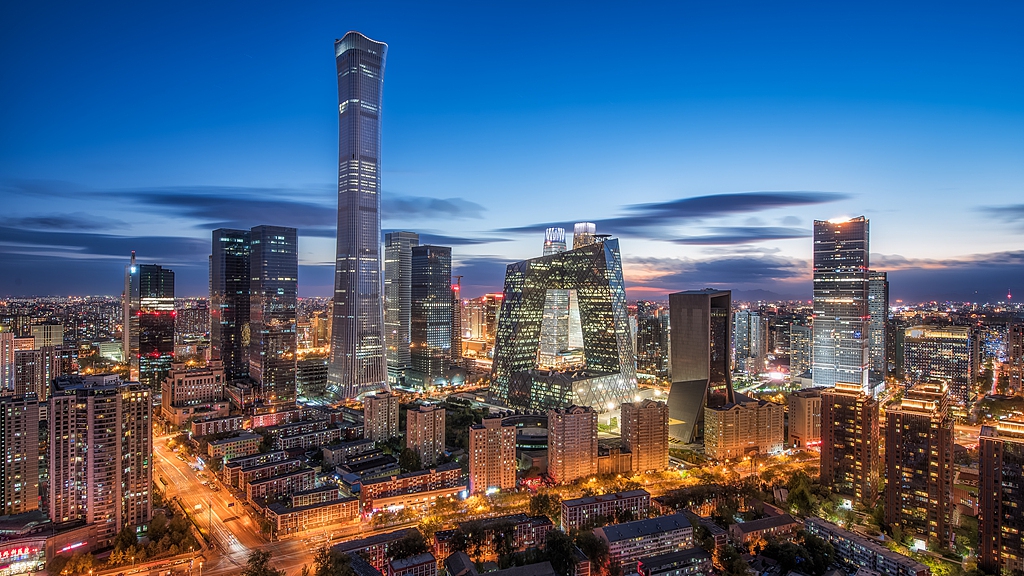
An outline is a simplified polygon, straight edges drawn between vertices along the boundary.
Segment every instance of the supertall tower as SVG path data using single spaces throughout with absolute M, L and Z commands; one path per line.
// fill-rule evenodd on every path
M 381 389 L 386 385 L 386 371 L 380 250 L 380 148 L 382 91 L 387 45 L 353 31 L 335 42 L 339 100 L 339 155 L 337 256 L 328 387 L 328 392 L 340 398 L 352 398 L 366 391 Z

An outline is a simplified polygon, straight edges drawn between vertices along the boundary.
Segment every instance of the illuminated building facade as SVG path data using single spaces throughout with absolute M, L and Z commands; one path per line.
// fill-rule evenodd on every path
M 451 247 L 421 245 L 412 248 L 410 353 L 412 369 L 409 373 L 409 385 L 422 390 L 444 377 L 451 364 L 451 354 L 453 323 L 453 302 L 451 276 Z
M 507 268 L 504 293 L 505 301 L 501 308 L 494 354 L 491 392 L 494 398 L 514 408 L 537 410 L 564 408 L 572 405 L 589 406 L 601 410 L 613 410 L 634 396 L 636 389 L 636 376 L 618 243 L 616 239 L 605 239 L 573 250 L 511 264 Z M 538 370 L 537 361 L 545 303 L 550 289 L 575 291 L 579 304 L 583 345 L 582 370 L 571 374 L 549 373 Z
M 0 330 L 0 394 L 13 390 L 15 381 L 15 357 L 14 335 L 12 331 Z
M 381 119 L 382 94 L 387 45 L 353 31 L 335 42 L 339 105 L 339 152 L 337 252 L 328 389 L 336 398 L 353 398 L 364 392 L 382 389 L 387 379 L 381 269 L 380 271 Z
M 560 354 L 569 348 L 569 290 L 549 289 L 546 293 L 538 354 L 538 365 L 556 367 L 560 365 Z M 548 228 L 545 233 L 545 240 L 543 248 L 543 255 L 548 256 L 562 253 L 566 251 L 565 232 L 564 228 Z
M 257 226 L 250 230 L 250 271 L 249 376 L 256 382 L 259 396 L 268 405 L 294 405 L 296 398 L 296 353 L 297 343 L 296 320 L 297 278 L 298 273 L 297 232 L 294 228 L 271 226 Z
M 821 483 L 839 494 L 847 497 L 854 504 L 869 509 L 873 508 L 877 495 L 880 466 L 879 423 L 879 409 L 877 401 L 865 394 L 857 384 L 849 383 L 822 390 Z
M 921 383 L 906 391 L 901 401 L 886 408 L 885 435 L 886 482 L 885 493 L 886 524 L 899 526 L 904 533 L 943 547 L 950 547 L 952 540 L 953 476 L 954 423 L 949 411 L 949 399 L 941 383 Z
M 789 441 L 795 448 L 806 448 L 820 446 L 821 442 L 822 411 L 822 400 L 821 395 L 822 389 L 812 388 L 798 391 L 788 396 L 789 422 Z
M 632 454 L 632 471 L 639 473 L 665 470 L 668 466 L 668 435 L 669 409 L 666 403 L 648 399 L 638 402 L 628 402 L 621 405 L 620 421 L 621 433 L 624 448 Z
M 784 407 L 768 401 L 752 399 L 738 395 L 737 401 L 720 406 L 711 406 L 705 407 L 704 423 L 704 438 L 705 454 L 715 460 L 738 459 L 751 454 L 766 455 L 778 454 L 784 447 Z
M 869 326 L 869 376 L 875 380 L 884 380 L 888 374 L 888 337 L 889 285 L 886 272 L 870 271 L 869 276 L 868 294 Z
M 598 457 L 597 429 L 597 413 L 590 407 L 573 406 L 563 409 L 547 410 L 548 426 L 548 473 L 555 483 L 567 484 L 577 479 L 596 474 Z
M 754 374 L 758 374 L 764 371 L 767 351 L 768 326 L 766 320 L 755 311 L 747 310 L 739 310 L 734 315 L 734 333 L 736 367 L 738 371 Z
M 226 378 L 231 381 L 247 377 L 249 373 L 248 347 L 250 310 L 250 230 L 217 229 L 212 232 L 212 253 L 210 263 L 210 341 L 212 358 L 222 360 Z
M 397 395 L 387 392 L 377 392 L 366 396 L 363 401 L 364 411 L 364 437 L 375 442 L 385 442 L 390 439 L 398 436 L 398 410 L 399 400 Z
M 174 290 L 174 272 L 157 265 L 141 265 L 136 263 L 133 250 L 130 265 L 125 267 L 125 282 L 123 300 L 124 322 L 123 336 L 125 356 L 129 359 L 130 379 L 152 388 L 158 388 L 170 367 L 174 354 L 175 317 Z
M 34 394 L 26 396 L 0 396 L 0 471 L 2 475 L 0 482 L 0 516 L 19 514 L 36 510 L 39 506 L 39 445 L 40 413 L 39 404 Z
M 913 383 L 928 381 L 939 381 L 948 383 L 951 399 L 962 406 L 971 400 L 973 384 L 978 373 L 979 363 L 979 351 L 978 338 L 970 326 L 917 326 L 906 329 L 903 342 L 904 375 Z
M 517 463 L 516 458 L 516 427 L 513 423 L 505 424 L 500 417 L 489 417 L 483 419 L 481 424 L 470 426 L 469 477 L 469 489 L 471 494 L 500 490 L 507 490 L 515 488 Z
M 814 222 L 813 275 L 813 360 L 812 369 L 814 386 L 832 387 L 841 384 L 853 384 L 868 392 L 869 336 L 870 317 L 868 304 L 869 278 L 869 221 L 862 216 L 857 218 Z
M 1003 420 L 994 426 L 983 426 L 979 437 L 979 549 L 979 567 L 989 573 L 1009 574 L 1024 571 L 1024 514 L 1020 514 L 1024 506 L 1024 419 Z
M 812 328 L 794 323 L 790 325 L 790 374 L 795 377 L 805 373 L 812 368 Z
M 638 376 L 653 378 L 665 378 L 669 375 L 668 370 L 668 342 L 669 330 L 667 309 L 654 302 L 646 301 L 638 301 L 636 319 L 637 324 L 636 341 L 637 370 Z
M 416 452 L 420 457 L 422 466 L 435 465 L 445 450 L 445 430 L 446 410 L 435 405 L 422 405 L 414 410 L 407 410 L 406 435 L 406 446 Z
M 669 434 L 685 443 L 695 442 L 699 436 L 705 407 L 723 405 L 735 401 L 731 380 L 731 292 L 708 289 L 669 294 L 670 323 L 672 331 L 670 347 L 672 380 L 668 404 L 670 421 Z
M 384 251 L 385 255 L 384 274 L 385 308 L 384 317 L 388 382 L 393 385 L 403 384 L 407 370 L 411 368 L 410 344 L 412 297 L 412 248 L 419 245 L 419 235 L 412 232 L 397 231 L 385 234 Z

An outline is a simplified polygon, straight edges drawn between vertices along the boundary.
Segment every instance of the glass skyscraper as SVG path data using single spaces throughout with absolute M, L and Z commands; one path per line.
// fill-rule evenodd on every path
M 541 330 L 541 338 L 538 356 L 538 364 L 545 366 L 556 367 L 560 365 L 559 358 L 560 354 L 569 348 L 569 290 L 549 289 L 545 298 L 544 312 Z M 543 255 L 548 256 L 561 253 L 566 251 L 565 232 L 564 228 L 547 228 L 545 235 L 545 240 L 543 248 Z
M 124 323 L 123 334 L 124 353 L 129 363 L 131 380 L 138 381 L 151 388 L 158 388 L 169 370 L 174 354 L 175 307 L 174 302 L 174 272 L 157 265 L 138 265 L 133 250 L 130 264 L 125 267 L 125 290 L 123 298 Z
M 250 305 L 250 230 L 217 229 L 213 232 L 210 277 L 210 329 L 212 358 L 222 360 L 226 379 L 230 381 L 246 377 L 249 371 L 249 363 L 244 332 L 249 325 Z
M 869 358 L 869 328 L 870 322 L 868 293 L 869 281 L 869 221 L 862 216 L 857 218 L 814 222 L 813 277 L 813 359 L 812 370 L 814 386 L 831 387 L 837 386 L 869 392 L 868 378 Z
M 294 405 L 296 398 L 296 342 L 297 253 L 297 234 L 294 228 L 271 226 L 257 226 L 250 230 L 250 278 L 249 367 L 249 375 L 257 383 L 260 397 L 268 405 Z
M 870 318 L 869 327 L 869 373 L 872 379 L 884 380 L 888 374 L 888 352 L 887 348 L 888 336 L 889 285 L 886 272 L 870 271 L 869 276 L 869 288 L 868 305 Z
M 451 248 L 430 245 L 412 247 L 411 302 L 411 357 L 412 371 L 410 375 L 411 385 L 422 388 L 431 384 L 438 378 L 443 376 L 450 367 L 453 323 L 453 303 L 451 277 Z
M 339 144 L 337 256 L 328 387 L 329 392 L 339 398 L 352 398 L 363 392 L 384 388 L 386 381 L 384 323 L 380 253 L 380 150 L 382 91 L 387 45 L 370 39 L 357 32 L 350 32 L 335 42 L 339 100 Z
M 411 300 L 412 272 L 412 250 L 419 242 L 418 234 L 411 232 L 398 231 L 385 234 L 385 261 L 384 270 L 385 314 L 384 318 L 387 350 L 386 354 L 389 385 L 404 384 L 406 372 L 411 366 L 410 347 Z

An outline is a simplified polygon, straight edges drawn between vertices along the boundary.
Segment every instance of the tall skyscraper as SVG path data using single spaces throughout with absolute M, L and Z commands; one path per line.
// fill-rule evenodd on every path
M 0 394 L 14 390 L 15 382 L 15 356 L 14 335 L 12 331 L 0 330 Z
M 869 276 L 868 305 L 870 319 L 869 324 L 869 375 L 874 380 L 884 380 L 888 374 L 888 341 L 887 332 L 889 324 L 888 320 L 889 304 L 889 285 L 886 272 L 870 271 Z
M 434 384 L 438 379 L 442 379 L 451 364 L 451 349 L 453 322 L 453 305 L 451 275 L 451 248 L 430 245 L 412 247 L 411 328 L 411 357 L 412 369 L 409 374 L 409 383 L 414 387 L 421 389 Z
M 54 383 L 49 410 L 49 512 L 51 520 L 57 524 L 80 521 L 96 525 L 98 531 L 97 546 L 110 545 L 121 527 L 145 525 L 151 517 L 152 453 L 151 390 L 137 383 L 121 382 L 116 375 L 87 376 L 64 376 Z
M 637 314 L 636 351 L 638 376 L 652 378 L 663 378 L 668 376 L 668 325 L 667 321 L 668 311 L 654 302 L 640 300 L 637 304 Z
M 565 484 L 597 473 L 597 414 L 591 407 L 571 406 L 566 409 L 547 410 L 548 426 L 548 473 L 555 482 Z
M 812 368 L 812 329 L 807 326 L 796 324 L 791 324 L 790 329 L 790 374 L 795 377 L 803 374 Z
M 737 370 L 753 374 L 758 374 L 764 371 L 767 352 L 767 324 L 762 316 L 755 311 L 747 310 L 739 310 L 734 315 L 734 335 Z
M 453 280 L 451 288 L 452 300 L 451 355 L 450 359 L 453 365 L 462 366 L 463 350 L 462 340 L 463 336 L 462 318 L 463 312 L 463 302 L 461 296 L 461 280 L 462 276 L 453 276 Z
M 125 284 L 123 300 L 124 319 L 123 324 L 124 353 L 130 365 L 130 379 L 153 389 L 158 387 L 169 370 L 174 357 L 174 337 L 175 317 L 174 294 L 174 272 L 157 265 L 137 265 L 133 250 L 130 264 L 125 267 Z
M 385 442 L 390 439 L 398 436 L 398 396 L 389 392 L 379 392 L 365 396 L 363 401 L 364 409 L 364 437 L 377 442 Z
M 38 509 L 39 505 L 39 442 L 40 412 L 38 402 L 34 395 L 20 396 L 0 396 L 0 473 L 0 515 L 18 514 Z
M 972 328 L 967 326 L 915 326 L 905 330 L 903 345 L 904 375 L 913 383 L 929 381 L 940 381 L 948 383 L 951 399 L 962 407 L 972 400 L 973 385 L 979 370 L 979 345 L 977 336 Z
M 387 45 L 353 31 L 335 42 L 339 103 L 339 158 L 337 256 L 328 388 L 339 398 L 353 398 L 364 392 L 383 388 L 387 381 L 382 285 L 380 269 L 381 119 L 382 93 Z
M 813 382 L 815 386 L 831 387 L 841 383 L 854 384 L 868 392 L 869 328 L 868 288 L 869 284 L 869 221 L 862 217 L 814 222 L 813 279 Z
M 406 446 L 419 454 L 423 466 L 434 466 L 445 451 L 445 430 L 446 410 L 435 405 L 422 405 L 415 409 L 407 410 L 406 433 Z
M 573 250 L 588 246 L 596 242 L 596 227 L 594 223 L 586 222 L 581 222 L 574 225 Z
M 885 435 L 886 482 L 885 495 L 886 524 L 900 526 L 903 533 L 943 547 L 949 547 L 952 539 L 953 479 L 954 470 L 953 459 L 953 420 L 949 412 L 948 396 L 941 383 L 921 383 L 906 391 L 901 401 L 886 408 Z
M 404 384 L 407 370 L 411 368 L 410 343 L 411 320 L 412 248 L 419 245 L 419 235 L 412 232 L 392 232 L 385 235 L 385 256 L 384 275 L 385 309 L 384 318 L 387 349 L 386 353 L 389 385 Z
M 632 455 L 633 471 L 639 473 L 664 470 L 668 467 L 668 433 L 669 411 L 667 404 L 649 399 L 634 403 L 625 403 L 621 405 L 620 423 L 623 445 Z
M 979 567 L 989 573 L 1010 574 L 1024 570 L 1024 516 L 1021 512 L 1024 507 L 1024 419 L 1003 420 L 994 426 L 983 426 L 979 437 Z
M 821 483 L 839 494 L 845 496 L 854 504 L 869 509 L 873 508 L 877 495 L 880 466 L 879 421 L 879 410 L 877 401 L 865 394 L 857 383 L 840 383 L 835 387 L 822 390 Z
M 544 305 L 539 348 L 538 353 L 538 364 L 543 366 L 558 367 L 560 363 L 560 354 L 569 348 L 569 290 L 559 289 L 549 289 L 546 293 Z M 543 255 L 548 256 L 566 252 L 565 232 L 564 228 L 548 228 L 545 233 L 545 239 L 543 247 Z
M 18 350 L 14 351 L 15 363 L 15 382 L 13 391 L 15 395 L 20 396 L 33 393 L 39 401 L 45 401 L 49 395 L 50 382 L 55 378 L 63 373 L 59 353 L 60 349 L 52 346 L 43 346 L 45 347 L 26 350 Z
M 731 292 L 708 289 L 669 294 L 671 337 L 670 345 L 672 382 L 668 403 L 670 415 L 670 435 L 686 443 L 695 442 L 699 436 L 705 406 L 719 406 L 735 401 L 731 380 L 730 362 L 731 332 Z
M 469 491 L 473 494 L 492 491 L 513 489 L 516 485 L 516 426 L 512 424 L 505 425 L 500 417 L 485 417 L 480 424 L 470 426 L 469 475 Z
M 212 232 L 212 254 L 210 263 L 210 339 L 212 358 L 222 360 L 226 379 L 231 381 L 247 377 L 249 372 L 248 341 L 251 335 L 248 331 L 250 315 L 250 232 L 246 230 L 218 229 Z
M 298 258 L 296 229 L 276 226 L 257 226 L 250 230 L 250 251 L 249 375 L 257 384 L 260 397 L 268 405 L 294 405 L 296 398 L 296 355 L 297 344 L 296 319 Z

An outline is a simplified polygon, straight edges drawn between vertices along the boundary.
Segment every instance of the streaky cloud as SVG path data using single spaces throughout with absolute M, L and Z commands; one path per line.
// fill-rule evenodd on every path
M 710 234 L 701 236 L 695 236 L 671 239 L 670 242 L 683 245 L 730 245 L 743 244 L 776 240 L 804 238 L 811 236 L 811 231 L 797 228 L 777 227 L 714 227 L 709 229 Z

